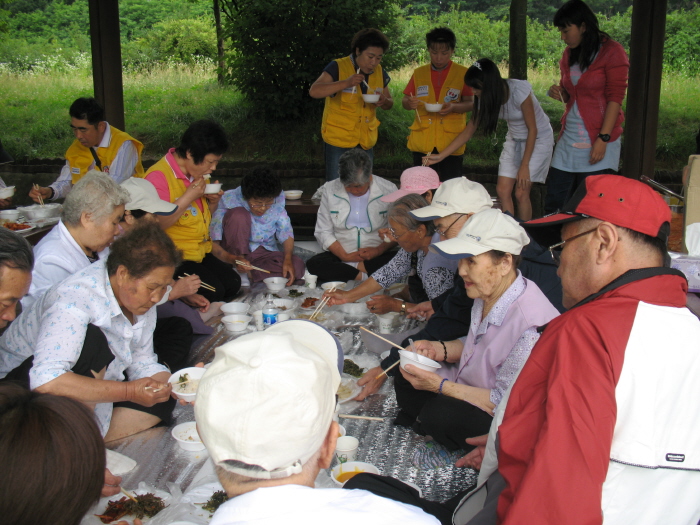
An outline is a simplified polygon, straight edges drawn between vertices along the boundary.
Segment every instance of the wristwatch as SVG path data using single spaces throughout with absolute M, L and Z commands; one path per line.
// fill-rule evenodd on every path
M 606 143 L 610 141 L 611 137 L 610 134 L 598 134 L 598 138 L 599 138 L 604 142 Z
M 401 305 L 400 315 L 405 315 L 406 313 L 406 302 L 402 300 Z

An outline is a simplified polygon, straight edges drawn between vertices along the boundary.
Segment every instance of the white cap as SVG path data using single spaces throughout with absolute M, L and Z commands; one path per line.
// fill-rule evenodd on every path
M 418 221 L 426 221 L 448 216 L 455 213 L 470 214 L 492 208 L 492 198 L 481 184 L 468 180 L 465 176 L 444 181 L 434 194 L 431 205 L 410 212 Z
M 496 209 L 489 209 L 475 214 L 468 219 L 455 238 L 430 245 L 433 250 L 449 259 L 461 259 L 481 254 L 493 250 L 497 250 L 519 256 L 522 250 L 530 241 L 526 232 L 513 218 Z
M 336 404 L 336 395 L 340 382 L 339 362 L 342 358 L 342 349 L 333 335 L 321 326 L 309 321 L 294 320 L 277 323 L 265 331 L 247 334 L 216 349 L 215 358 L 199 384 L 195 409 L 198 431 L 215 464 L 231 472 L 262 479 L 277 479 L 300 473 L 304 463 L 320 449 L 329 429 Z M 237 461 L 245 465 L 231 465 L 228 461 Z M 257 470 L 246 465 L 261 467 Z
M 125 210 L 141 210 L 158 215 L 172 215 L 177 209 L 177 205 L 161 199 L 158 194 L 156 189 L 150 181 L 136 177 L 132 177 L 121 183 L 121 187 L 128 191 L 130 198 L 129 202 L 125 206 Z

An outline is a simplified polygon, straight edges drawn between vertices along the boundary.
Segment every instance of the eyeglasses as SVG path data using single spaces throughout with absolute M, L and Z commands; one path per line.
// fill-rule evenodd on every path
M 259 204 L 255 204 L 249 203 L 249 207 L 252 209 L 268 209 L 270 208 L 275 204 L 273 203 Z
M 401 234 L 402 235 L 397 235 L 397 234 L 393 228 L 389 227 L 389 232 L 392 237 L 397 241 L 402 237 L 411 231 L 413 230 L 408 230 Z
M 442 237 L 446 237 L 448 232 L 462 217 L 466 215 L 467 214 L 459 214 L 458 218 L 454 221 L 446 228 L 445 227 L 444 231 L 438 229 L 434 230 Z
M 549 251 L 556 266 L 559 266 L 561 261 L 561 254 L 566 243 L 574 240 L 578 238 L 591 233 L 597 230 L 597 227 L 592 229 L 576 235 L 571 237 L 570 238 L 549 247 Z

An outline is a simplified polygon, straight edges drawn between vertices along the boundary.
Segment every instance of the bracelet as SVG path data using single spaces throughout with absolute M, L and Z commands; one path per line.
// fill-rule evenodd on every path
M 437 341 L 441 344 L 442 344 L 444 351 L 444 361 L 447 362 L 447 349 L 445 344 L 444 341 L 441 340 Z
M 404 301 L 402 301 L 401 306 L 400 315 L 405 315 L 406 313 L 406 302 Z
M 49 200 L 53 199 L 55 195 L 55 191 L 54 190 L 50 185 L 49 188 L 51 192 L 51 194 L 48 199 Z
M 439 386 L 438 393 L 440 395 L 442 395 L 443 384 L 447 381 L 447 378 L 443 378 Z

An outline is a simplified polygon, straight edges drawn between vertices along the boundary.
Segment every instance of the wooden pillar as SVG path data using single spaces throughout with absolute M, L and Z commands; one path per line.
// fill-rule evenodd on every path
M 527 12 L 527 0 L 511 0 L 510 11 L 509 40 L 509 77 L 523 80 L 527 80 L 527 22 L 526 18 Z
M 88 0 L 89 6 L 90 28 L 93 74 L 94 96 L 105 108 L 106 120 L 112 125 L 122 130 L 125 130 L 123 91 L 119 15 L 118 0 Z
M 640 175 L 654 176 L 654 170 L 658 121 L 667 2 L 666 0 L 634 0 L 633 6 L 630 48 L 630 64 L 626 111 L 625 116 L 626 120 L 623 138 L 624 146 L 622 174 L 628 177 L 639 179 Z

